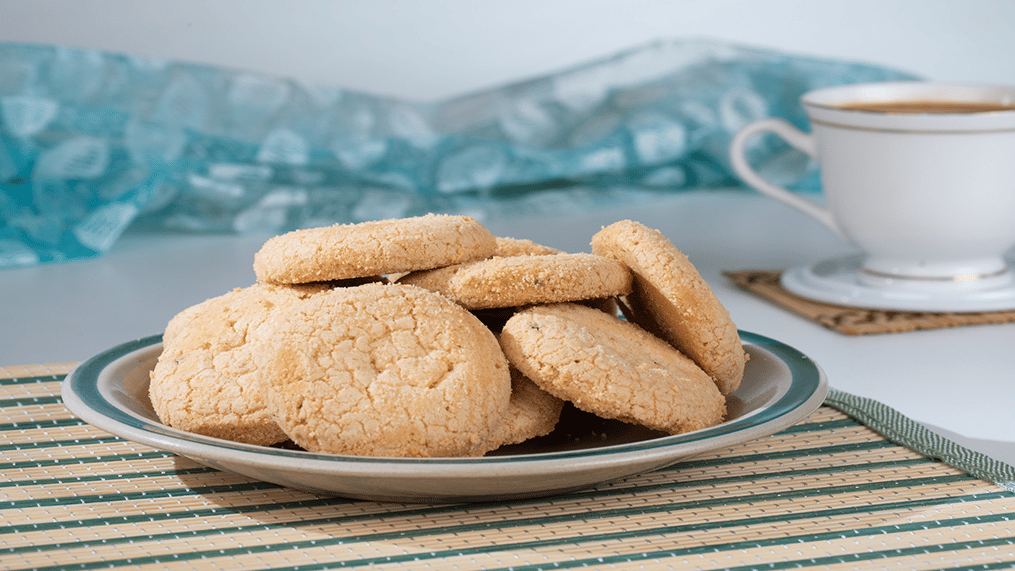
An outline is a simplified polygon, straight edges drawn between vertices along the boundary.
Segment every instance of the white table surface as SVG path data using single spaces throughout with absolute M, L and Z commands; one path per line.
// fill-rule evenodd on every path
M 720 274 L 723 270 L 787 268 L 853 252 L 816 222 L 776 202 L 745 190 L 676 193 L 654 202 L 560 217 L 534 217 L 483 222 L 495 234 L 529 239 L 572 252 L 587 252 L 591 236 L 603 226 L 626 217 L 661 230 L 688 256 L 731 313 L 739 328 L 782 341 L 807 354 L 825 370 L 833 388 L 878 400 L 960 444 L 1015 466 L 1015 371 L 1011 363 L 1015 340 L 1015 324 L 976 326 L 869 336 L 846 336 L 807 321 L 735 287 Z M 188 306 L 254 282 L 252 260 L 266 236 L 215 236 L 128 234 L 108 254 L 95 259 L 0 271 L 0 366 L 80 361 L 123 342 L 159 333 L 174 314 Z

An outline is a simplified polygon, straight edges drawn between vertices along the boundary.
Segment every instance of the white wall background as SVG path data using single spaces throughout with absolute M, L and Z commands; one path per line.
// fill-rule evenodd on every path
M 526 78 L 660 38 L 706 37 L 803 54 L 873 62 L 901 68 L 933 79 L 1015 83 L 1015 0 L 361 0 L 0 0 L 0 41 L 47 43 L 100 49 L 229 66 L 284 75 L 310 83 L 321 83 L 416 99 L 433 99 Z

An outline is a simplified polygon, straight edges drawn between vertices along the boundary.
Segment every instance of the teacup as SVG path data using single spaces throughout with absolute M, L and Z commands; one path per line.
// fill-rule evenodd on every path
M 1015 86 L 999 86 L 921 82 L 896 82 L 839 86 L 805 93 L 800 99 L 813 129 L 809 135 L 780 119 L 766 119 L 750 124 L 736 135 L 730 147 L 731 164 L 743 181 L 761 192 L 811 216 L 863 252 L 859 280 L 867 285 L 940 284 L 932 287 L 992 287 L 1013 281 L 1004 256 L 1015 243 Z M 774 133 L 796 148 L 816 158 L 827 206 L 821 206 L 766 180 L 751 167 L 745 157 L 749 140 L 763 132 Z

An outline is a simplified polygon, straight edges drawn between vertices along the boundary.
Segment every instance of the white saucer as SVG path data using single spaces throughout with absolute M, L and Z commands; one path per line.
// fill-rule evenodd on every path
M 880 284 L 873 283 L 869 276 L 862 276 L 860 255 L 827 260 L 811 265 L 796 267 L 782 273 L 781 284 L 786 290 L 799 296 L 821 302 L 851 307 L 905 311 L 948 312 L 973 312 L 1015 310 L 1015 282 L 1009 270 L 1003 279 L 992 278 L 989 284 L 963 281 L 930 283 L 926 281 L 902 279 L 882 279 Z

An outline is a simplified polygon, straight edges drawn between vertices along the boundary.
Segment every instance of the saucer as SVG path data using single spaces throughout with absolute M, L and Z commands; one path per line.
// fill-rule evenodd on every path
M 989 285 L 958 281 L 942 283 L 908 279 L 881 279 L 879 284 L 861 272 L 861 255 L 821 261 L 815 264 L 792 268 L 782 274 L 781 283 L 786 290 L 796 295 L 816 301 L 843 306 L 872 309 L 925 312 L 977 312 L 1015 310 L 1015 279 L 992 280 Z

